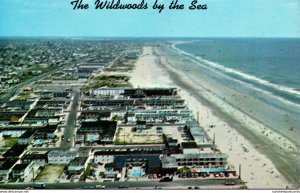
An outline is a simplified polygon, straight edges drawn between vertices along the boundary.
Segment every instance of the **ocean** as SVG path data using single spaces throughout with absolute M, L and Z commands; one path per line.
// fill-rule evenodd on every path
M 246 114 L 266 126 L 286 137 L 300 147 L 299 137 L 300 135 L 300 39 L 253 39 L 247 38 L 207 39 L 180 40 L 174 41 L 172 45 L 161 46 L 160 51 L 167 56 L 169 62 L 173 68 L 183 73 L 185 77 L 191 80 L 205 90 L 212 93 L 219 98 L 236 109 Z
M 181 50 L 194 56 L 208 66 L 208 67 L 213 68 L 235 79 L 242 81 L 265 91 L 269 92 L 282 99 L 300 106 L 300 39 L 293 39 L 249 38 L 230 38 L 228 39 L 203 39 L 177 44 L 176 47 Z

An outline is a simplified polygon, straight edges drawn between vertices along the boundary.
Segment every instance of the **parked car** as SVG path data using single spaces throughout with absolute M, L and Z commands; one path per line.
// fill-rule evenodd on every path
M 103 185 L 96 185 L 96 188 L 99 189 L 105 189 L 107 187 Z
M 235 182 L 233 181 L 227 181 L 223 184 L 227 186 L 231 185 L 235 185 Z

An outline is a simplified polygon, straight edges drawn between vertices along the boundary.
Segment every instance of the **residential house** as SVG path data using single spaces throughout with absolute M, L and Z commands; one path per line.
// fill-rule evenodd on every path
M 34 162 L 29 162 L 31 163 L 23 163 L 17 164 L 12 168 L 11 175 L 10 175 L 12 179 L 23 179 L 30 175 L 30 174 L 32 175 L 31 173 L 34 166 Z
M 78 151 L 76 150 L 53 150 L 48 153 L 48 163 L 53 164 L 68 164 L 78 155 Z
M 3 161 L 1 161 L 0 170 L 0 181 L 7 181 L 9 178 L 9 174 L 10 174 L 12 169 L 15 164 L 17 164 L 18 160 L 19 159 L 6 159 Z
M 27 130 L 26 132 L 21 135 L 18 139 L 18 144 L 24 145 L 28 144 L 33 140 L 35 132 L 34 130 Z
M 88 157 L 77 157 L 75 158 L 71 161 L 70 162 L 68 168 L 68 173 L 71 174 L 79 174 L 86 169 L 86 168 L 88 164 Z

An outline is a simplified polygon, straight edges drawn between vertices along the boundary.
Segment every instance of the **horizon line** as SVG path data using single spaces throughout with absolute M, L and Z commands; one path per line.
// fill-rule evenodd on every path
M 277 39 L 299 39 L 300 37 L 294 36 L 234 36 L 236 37 L 230 36 L 189 36 L 191 37 L 187 36 L 74 36 L 54 35 L 41 35 L 37 36 L 25 35 L 15 36 L 7 35 L 0 35 L 1 40 L 3 38 L 59 38 L 57 39 L 63 38 L 67 38 L 65 39 L 72 38 L 107 38 L 124 39 L 128 38 L 137 39 L 151 39 L 156 38 L 160 39 L 169 38 L 214 38 L 254 38 Z

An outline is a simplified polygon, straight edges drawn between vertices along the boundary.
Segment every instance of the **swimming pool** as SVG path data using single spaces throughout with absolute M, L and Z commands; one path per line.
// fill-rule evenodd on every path
M 133 169 L 129 171 L 129 175 L 132 177 L 141 177 L 143 174 L 144 173 L 142 169 L 140 168 L 133 168 Z

